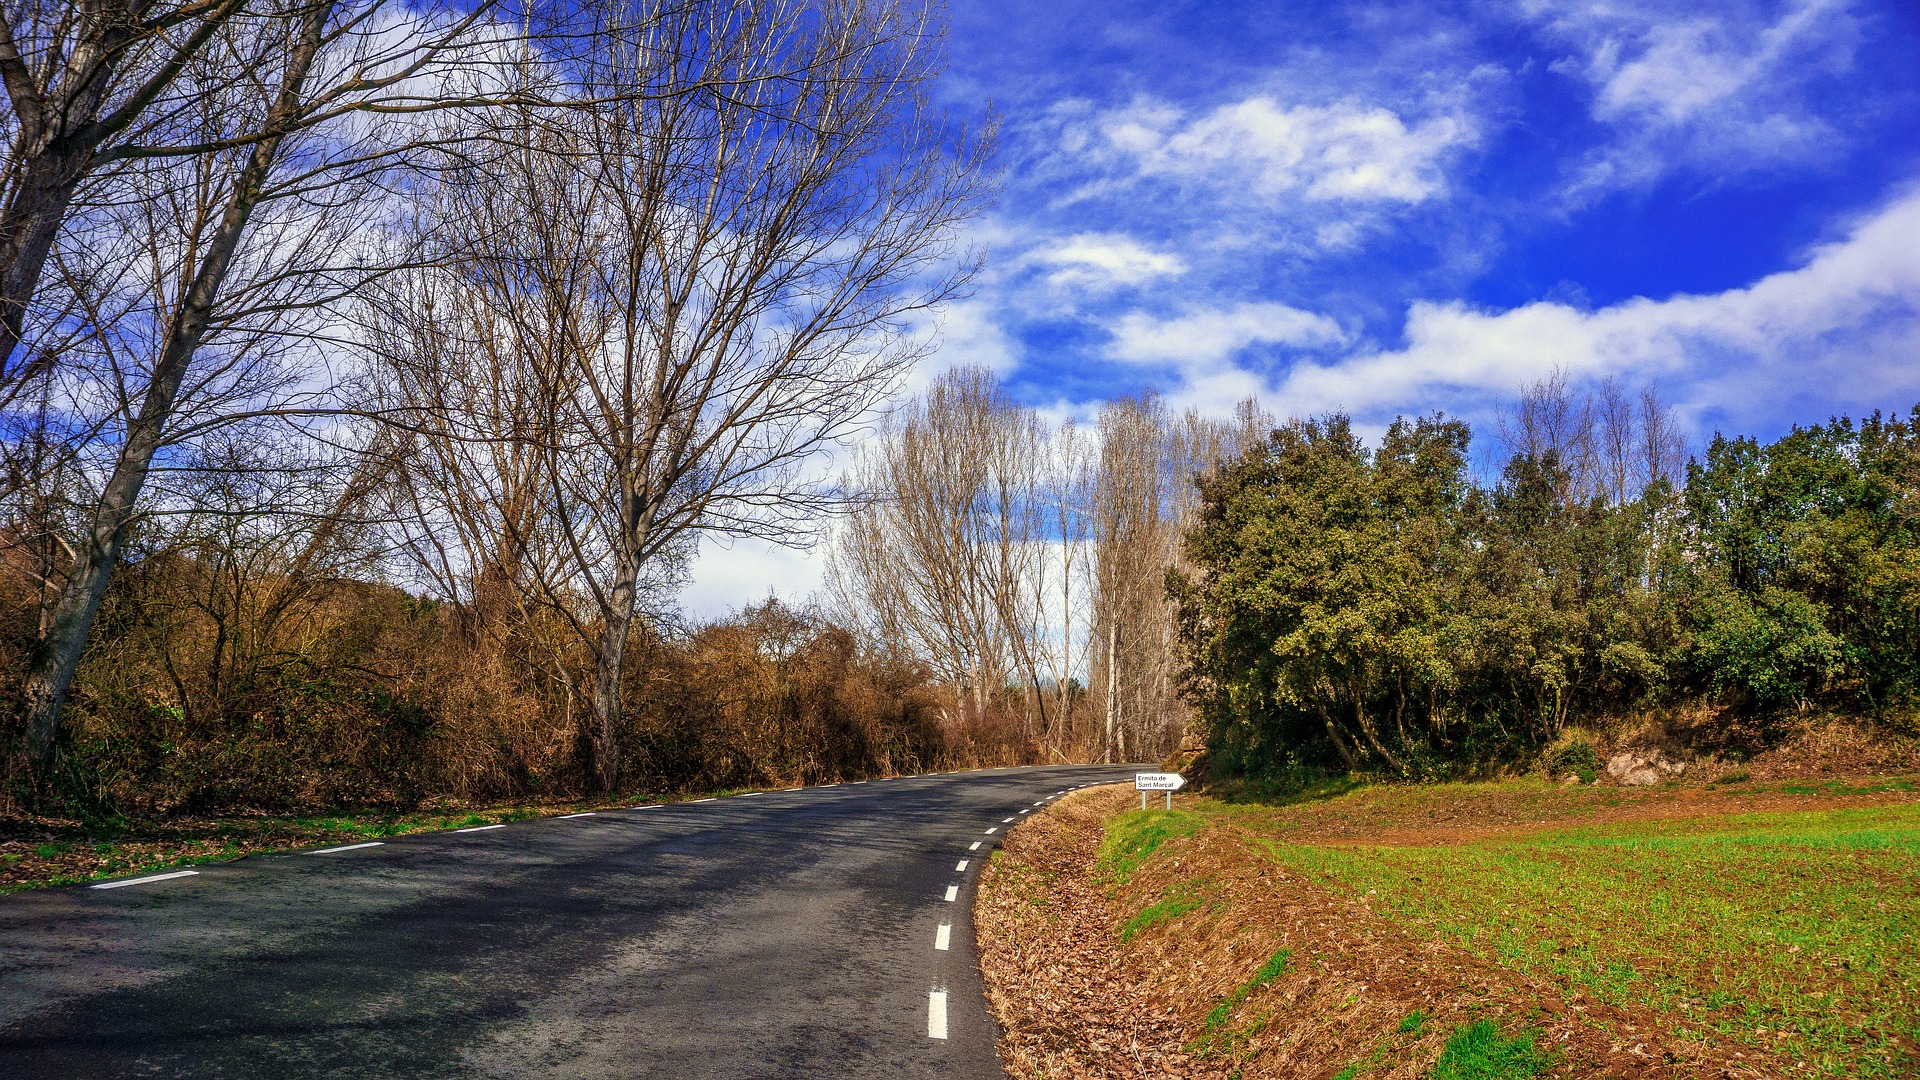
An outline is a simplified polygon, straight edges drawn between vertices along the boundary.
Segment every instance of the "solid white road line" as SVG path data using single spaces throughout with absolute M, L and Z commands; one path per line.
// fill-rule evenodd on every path
M 182 870 L 137 878 L 109 882 L 92 885 L 92 889 L 111 889 L 196 875 L 200 872 L 193 870 Z M 942 943 L 945 940 L 943 926 Z M 944 944 L 937 947 L 945 948 Z
M 321 855 L 338 853 L 380 846 L 385 842 L 373 841 L 314 850 L 304 853 L 310 855 Z
M 944 898 L 946 902 L 953 902 L 957 900 L 959 889 L 958 885 L 948 885 Z
M 972 851 L 977 851 L 981 846 L 982 842 L 976 841 L 970 845 L 969 850 Z
M 949 951 L 950 945 L 951 924 L 943 923 L 938 926 L 936 934 L 934 948 L 939 951 Z
M 928 1037 L 943 1040 L 948 1039 L 947 1024 L 947 992 L 935 990 L 929 992 Z
M 561 816 L 560 819 L 563 820 L 577 818 L 582 818 L 588 816 L 596 816 L 596 812 L 583 812 Z
M 505 824 L 495 824 L 454 830 L 457 833 L 470 833 L 504 828 Z
M 969 860 L 964 859 L 959 861 L 956 867 L 956 872 L 965 872 L 969 864 Z

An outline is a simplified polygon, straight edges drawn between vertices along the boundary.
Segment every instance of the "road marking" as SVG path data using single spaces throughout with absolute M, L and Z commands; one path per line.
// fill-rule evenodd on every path
M 953 902 L 957 900 L 959 889 L 958 885 L 948 885 L 944 898 L 946 902 Z
M 1015 817 L 1010 816 L 1010 817 L 1003 819 L 1002 824 L 1014 822 Z
M 596 816 L 596 812 L 584 812 L 560 816 L 562 820 L 585 817 L 588 816 Z
M 991 835 L 997 832 L 997 828 L 989 828 L 985 830 L 986 835 Z
M 357 850 L 379 846 L 383 846 L 384 842 L 374 841 L 314 850 L 304 853 L 310 855 L 321 855 L 338 853 Z
M 939 951 L 949 951 L 950 945 L 951 924 L 941 923 L 937 929 L 934 948 Z
M 1032 808 L 1024 808 L 1018 812 L 1022 815 L 1029 814 L 1032 812 Z
M 856 782 L 852 782 L 852 786 L 857 786 L 868 783 L 868 781 L 860 781 Z
M 692 801 L 696 803 L 703 803 L 715 801 L 717 797 L 709 797 Z
M 633 807 L 631 809 L 640 810 L 659 808 L 664 804 L 646 804 Z
M 746 793 L 741 793 L 735 797 L 751 797 L 762 793 L 760 792 L 748 792 Z
M 956 867 L 956 872 L 965 872 L 969 864 L 969 860 L 964 859 L 959 861 Z
M 1035 807 L 1042 806 L 1048 800 L 1043 799 L 1038 801 L 1033 804 Z
M 975 841 L 970 845 L 969 850 L 972 851 L 977 851 L 981 846 L 981 841 Z
M 454 830 L 457 833 L 469 833 L 504 828 L 505 824 L 495 824 Z
M 92 885 L 92 889 L 111 889 L 196 875 L 200 872 L 193 870 L 182 870 L 172 872 Z M 945 942 L 944 926 L 941 941 Z M 945 948 L 944 943 L 936 947 Z
M 947 1026 L 947 995 L 945 991 L 929 991 L 928 1038 L 944 1040 L 948 1039 Z

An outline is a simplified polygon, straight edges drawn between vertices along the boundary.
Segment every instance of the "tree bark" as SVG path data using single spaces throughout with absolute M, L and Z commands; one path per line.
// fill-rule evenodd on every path
M 590 697 L 591 725 L 589 733 L 592 779 L 602 793 L 611 794 L 617 790 L 621 768 L 621 752 L 619 726 L 623 716 L 621 691 L 624 656 L 633 621 L 637 598 L 637 572 L 623 566 L 610 593 L 611 607 L 595 655 L 595 673 Z
M 23 172 L 16 195 L 0 217 L 0 303 L 0 371 L 13 372 L 12 357 L 23 338 L 26 313 L 39 284 L 52 247 L 67 216 L 81 176 L 85 174 L 90 153 L 81 148 L 61 147 L 36 156 Z
M 1107 653 L 1108 670 L 1105 717 L 1105 748 L 1104 759 L 1106 763 L 1114 763 L 1118 720 L 1118 624 L 1116 620 L 1109 625 L 1109 637 Z

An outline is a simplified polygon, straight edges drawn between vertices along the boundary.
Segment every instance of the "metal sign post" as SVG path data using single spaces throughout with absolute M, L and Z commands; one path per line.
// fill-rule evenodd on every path
M 1166 809 L 1171 810 L 1171 793 L 1183 787 L 1186 781 L 1179 773 L 1137 773 L 1135 779 L 1137 788 L 1141 793 L 1141 810 L 1146 810 L 1147 793 L 1156 790 L 1166 792 Z

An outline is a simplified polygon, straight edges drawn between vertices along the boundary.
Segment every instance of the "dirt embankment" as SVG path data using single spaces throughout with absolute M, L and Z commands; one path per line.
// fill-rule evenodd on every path
M 1419 939 L 1370 909 L 1365 897 L 1339 896 L 1262 857 L 1239 828 L 1219 821 L 1190 835 L 1169 837 L 1123 884 L 1096 862 L 1105 819 L 1132 806 L 1132 791 L 1109 787 L 1074 796 L 1012 831 L 983 876 L 974 916 L 990 1004 L 1003 1029 L 1001 1049 L 1011 1075 L 1020 1077 L 1409 1078 L 1428 1075 L 1451 1035 L 1484 1018 L 1504 1031 L 1530 1031 L 1542 1053 L 1542 1076 L 1640 1078 L 1774 1076 L 1783 1068 L 1746 1051 L 1680 1042 L 1663 1033 L 1662 1018 L 1601 1003 L 1481 959 L 1443 941 Z M 1181 915 L 1141 929 L 1142 912 L 1163 903 Z

